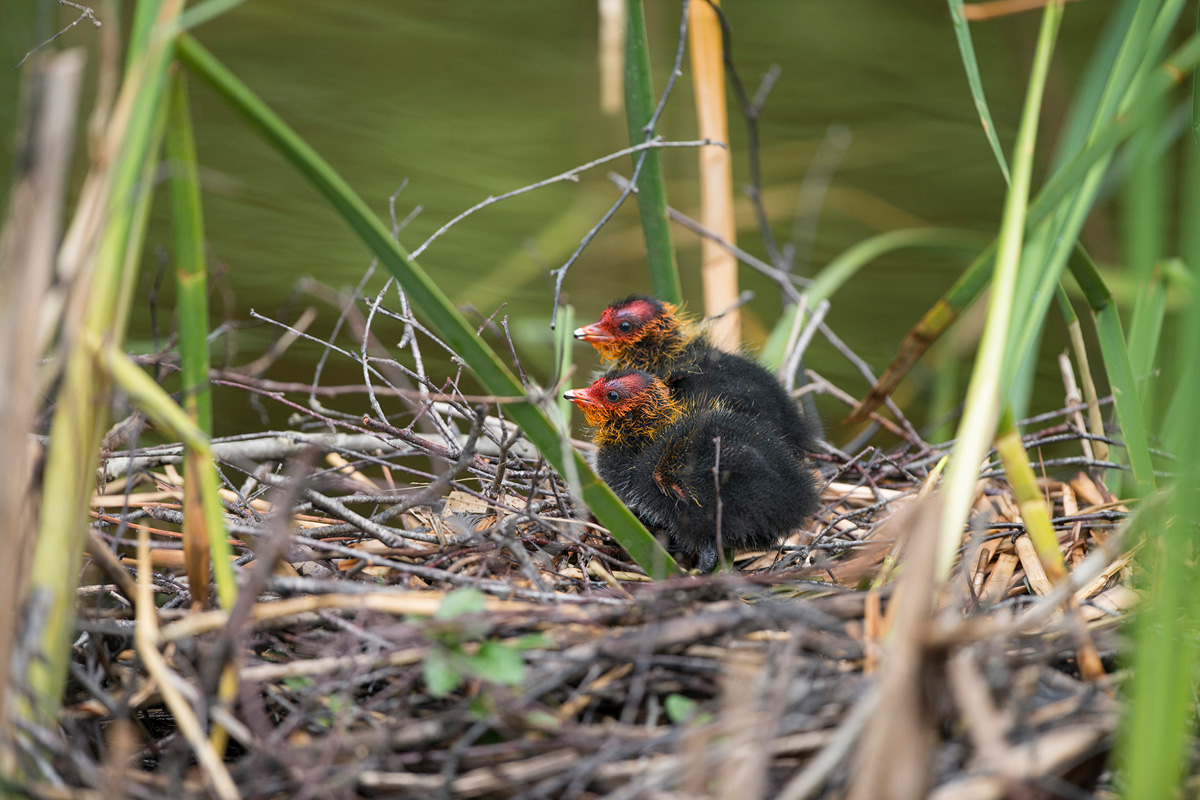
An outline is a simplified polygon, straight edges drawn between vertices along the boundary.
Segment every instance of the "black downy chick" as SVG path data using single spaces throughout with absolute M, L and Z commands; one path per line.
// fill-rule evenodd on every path
M 784 439 L 794 457 L 801 460 L 817 450 L 818 427 L 802 416 L 784 388 L 773 374 L 755 362 L 743 356 L 722 351 L 713 346 L 704 327 L 680 313 L 677 307 L 648 296 L 634 295 L 607 307 L 598 322 L 576 329 L 575 338 L 591 343 L 611 368 L 645 370 L 660 378 L 667 384 L 674 399 L 686 404 L 704 397 L 714 398 L 728 409 L 758 416 Z
M 672 548 L 692 556 L 702 574 L 713 571 L 722 552 L 771 548 L 818 509 L 818 498 L 813 476 L 790 452 L 778 436 L 750 415 L 727 409 L 719 402 L 702 398 L 683 403 L 673 398 L 662 380 L 645 371 L 627 370 L 608 373 L 586 388 L 566 392 L 566 398 L 580 407 L 593 431 L 598 450 L 596 464 L 601 477 L 646 526 L 668 532 Z

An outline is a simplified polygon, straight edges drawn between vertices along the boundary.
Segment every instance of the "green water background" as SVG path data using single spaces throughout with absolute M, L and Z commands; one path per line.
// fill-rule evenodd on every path
M 535 182 L 627 145 L 624 121 L 599 112 L 596 4 L 558 0 L 352 3 L 329 0 L 254 0 L 197 29 L 195 35 L 331 162 L 382 216 L 389 197 L 407 180 L 395 206 L 399 217 L 424 207 L 399 238 L 411 250 L 458 213 L 485 198 Z M 853 137 L 822 208 L 809 270 L 815 271 L 849 246 L 878 232 L 913 226 L 956 227 L 991 235 L 997 228 L 1005 188 L 974 111 L 944 1 L 738 0 L 725 5 L 734 32 L 733 57 L 750 91 L 773 64 L 782 70 L 760 122 L 764 194 L 777 238 L 787 240 L 802 180 L 831 123 L 844 125 Z M 326 336 L 338 315 L 331 307 L 296 292 L 306 277 L 341 290 L 358 284 L 370 262 L 369 255 L 302 180 L 206 87 L 191 81 L 211 266 L 214 273 L 213 322 L 248 323 L 250 310 L 292 321 L 302 305 L 316 304 L 321 315 L 309 332 Z M 420 261 L 453 300 L 489 315 L 503 304 L 525 367 L 535 379 L 546 380 L 551 362 L 551 270 L 562 263 L 618 194 L 603 173 L 632 169 L 627 159 L 584 175 L 580 182 L 555 185 L 491 207 L 465 220 L 429 248 Z M 968 259 L 908 251 L 874 261 L 835 297 L 828 322 L 878 372 L 889 362 L 905 332 L 954 279 Z M 614 298 L 649 288 L 636 209 L 630 202 L 599 235 L 568 274 L 564 295 L 586 322 Z M 1036 13 L 973 25 L 984 82 L 1002 144 L 1010 146 L 1036 34 Z M 1044 164 L 1068 97 L 1103 21 L 1107 3 L 1070 4 L 1047 95 L 1040 155 Z M 19 72 L 11 68 L 38 38 L 33 2 L 6 0 L 0 9 L 0 187 L 8 191 Z M 130 341 L 135 350 L 153 347 L 150 299 L 159 270 L 170 263 L 171 234 L 161 202 L 151 228 Z M 677 3 L 648 2 L 645 6 L 659 91 L 673 59 L 679 22 Z M 761 345 L 781 306 L 775 286 L 743 267 L 742 285 L 757 294 L 745 310 L 748 347 Z M 695 151 L 672 150 L 664 155 L 669 203 L 694 216 L 699 202 Z M 687 60 L 659 130 L 670 140 L 696 137 Z M 1051 356 L 1063 348 L 1062 324 L 1051 316 L 1034 410 L 1061 406 L 1061 385 Z M 218 434 L 256 428 L 266 421 L 244 394 L 224 392 L 217 396 Z M 855 395 L 866 391 L 866 381 L 819 337 L 806 362 Z M 255 358 L 279 331 L 258 323 L 238 330 L 233 348 L 218 342 L 217 360 L 239 365 Z M 321 348 L 301 342 L 265 374 L 275 380 L 308 381 Z M 699 239 L 675 228 L 685 296 L 699 306 Z M 1104 206 L 1085 227 L 1085 244 L 1103 261 L 1114 254 L 1112 209 Z M 902 406 L 921 422 L 928 399 L 923 366 L 897 393 Z M 736 187 L 748 181 L 745 125 L 730 119 Z M 744 197 L 738 207 L 740 245 L 761 257 L 766 256 Z M 96 32 L 85 22 L 59 38 L 57 46 L 86 46 L 94 69 Z M 359 382 L 361 368 L 335 356 L 324 382 Z M 158 294 L 159 329 L 168 331 L 172 291 L 169 270 Z M 844 407 L 822 400 L 821 412 L 835 442 Z M 589 347 L 575 349 L 583 376 L 597 365 Z M 399 326 L 384 321 L 375 329 L 385 343 L 399 338 Z M 342 410 L 366 409 L 362 398 L 336 401 Z M 454 368 L 436 361 L 429 369 L 435 380 Z M 270 424 L 284 424 L 287 409 L 273 409 Z M 76 17 L 65 7 L 56 13 L 59 26 Z M 958 326 L 951 335 L 972 342 L 968 327 Z

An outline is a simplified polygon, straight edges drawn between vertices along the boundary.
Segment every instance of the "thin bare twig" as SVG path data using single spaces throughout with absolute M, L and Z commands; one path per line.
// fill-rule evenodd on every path
M 94 9 L 66 0 L 58 0 L 59 5 L 71 7 L 81 12 L 80 16 L 48 39 L 29 51 L 25 55 L 12 69 L 18 69 L 35 53 L 52 43 L 86 19 L 91 21 L 95 28 L 101 28 L 102 22 L 95 17 Z
M 658 137 L 653 137 L 644 142 L 606 155 L 551 177 L 497 196 L 491 196 L 462 212 L 433 233 L 430 237 L 412 252 L 412 257 L 417 258 L 436 240 L 452 227 L 470 215 L 491 205 L 552 184 L 563 182 L 577 182 L 580 174 L 596 167 L 629 155 L 641 153 L 646 150 L 680 147 L 698 147 L 711 145 L 725 147 L 725 144 L 708 139 L 685 141 L 668 141 Z

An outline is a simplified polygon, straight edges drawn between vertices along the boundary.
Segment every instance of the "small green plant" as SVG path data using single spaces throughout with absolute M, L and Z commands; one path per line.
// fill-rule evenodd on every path
M 714 720 L 711 713 L 701 713 L 699 703 L 693 699 L 677 693 L 672 693 L 665 698 L 664 707 L 667 715 L 671 722 L 677 724 L 687 723 L 697 725 L 705 724 Z
M 423 672 L 428 691 L 435 697 L 445 697 L 456 689 L 467 675 L 505 686 L 519 685 L 524 680 L 525 666 L 521 651 L 544 645 L 540 636 L 524 637 L 509 645 L 493 639 L 477 643 L 489 634 L 493 626 L 482 614 L 485 609 L 484 593 L 472 588 L 463 588 L 447 594 L 436 614 L 426 625 L 424 633 L 433 645 L 425 661 Z

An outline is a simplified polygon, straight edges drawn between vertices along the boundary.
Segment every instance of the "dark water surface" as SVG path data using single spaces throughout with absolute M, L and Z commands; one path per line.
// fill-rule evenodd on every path
M 484 198 L 535 182 L 627 145 L 624 122 L 598 111 L 596 4 L 557 0 L 351 3 L 332 0 L 254 0 L 197 29 L 194 34 L 325 157 L 382 216 L 398 186 L 397 216 L 424 208 L 400 235 L 410 250 L 449 219 Z M 782 69 L 761 121 L 764 191 L 776 236 L 787 240 L 802 179 L 831 123 L 846 125 L 852 139 L 822 209 L 811 261 L 814 271 L 853 244 L 881 231 L 927 225 L 993 233 L 1000 219 L 1004 185 L 973 108 L 946 8 L 942 0 L 736 0 L 727 4 L 738 70 L 751 92 L 773 63 Z M 292 320 L 312 298 L 292 300 L 299 282 L 308 277 L 339 290 L 357 284 L 371 260 L 366 251 L 299 176 L 208 89 L 191 80 L 212 267 L 220 273 L 213 299 L 214 326 L 224 318 L 246 321 L 251 310 Z M 491 314 L 503 302 L 528 370 L 545 379 L 550 359 L 551 268 L 559 267 L 617 194 L 605 170 L 631 171 L 627 159 L 585 175 L 579 183 L 551 186 L 489 208 L 464 221 L 430 247 L 420 261 L 453 300 Z M 912 252 L 880 258 L 835 296 L 829 322 L 877 371 L 886 366 L 906 330 L 951 283 L 968 259 Z M 613 298 L 648 288 L 636 211 L 630 202 L 600 234 L 566 278 L 567 299 L 589 320 Z M 1010 146 L 1040 15 L 1031 14 L 973 26 L 992 112 L 1005 147 Z M 1044 117 L 1052 133 L 1109 3 L 1069 4 Z M 32 2 L 0 1 L 0 119 L 6 188 L 17 73 L 10 68 L 34 40 Z M 172 236 L 158 204 L 132 337 L 136 346 L 150 348 L 148 290 Z M 660 91 L 676 47 L 678 4 L 651 2 L 646 6 Z M 695 151 L 670 151 L 665 155 L 669 203 L 693 215 L 698 201 Z M 745 327 L 750 346 L 761 345 L 781 306 L 774 286 L 745 269 L 743 285 L 756 291 Z M 659 130 L 669 139 L 696 136 L 687 61 Z M 819 338 L 808 363 L 858 395 L 867 384 Z M 675 229 L 685 295 L 699 306 L 699 240 Z M 318 348 L 300 345 L 266 374 L 277 380 L 309 380 Z M 225 397 L 219 410 L 224 433 L 261 423 L 242 397 Z M 244 331 L 233 363 L 249 362 L 275 332 L 264 326 Z M 747 181 L 745 127 L 731 119 L 736 185 Z M 764 256 L 747 204 L 740 201 L 740 245 Z M 1107 211 L 1086 230 L 1092 247 L 1105 256 L 1110 238 Z M 909 380 L 898 398 L 921 419 L 926 391 Z M 84 23 L 59 39 L 63 45 L 93 45 L 96 33 Z M 1059 402 L 1056 373 L 1047 360 L 1046 391 L 1034 407 Z M 327 304 L 315 302 L 321 315 L 311 332 L 325 336 L 337 315 Z M 332 377 L 353 381 L 358 369 L 342 361 Z M 1061 324 L 1054 321 L 1046 352 L 1059 350 Z M 575 352 L 585 370 L 595 365 L 589 347 Z M 821 407 L 829 421 L 840 417 L 840 406 Z M 161 308 L 171 308 L 167 279 Z

